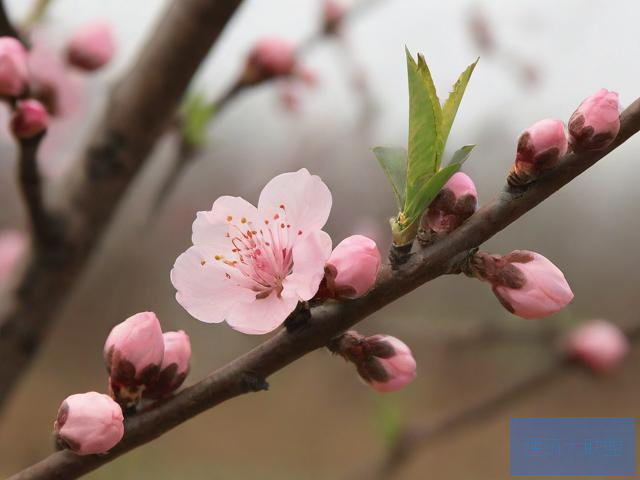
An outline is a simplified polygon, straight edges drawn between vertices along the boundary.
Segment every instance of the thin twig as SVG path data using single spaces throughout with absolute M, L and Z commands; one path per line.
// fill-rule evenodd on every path
M 9 36 L 21 40 L 20 36 L 18 32 L 15 28 L 9 17 L 3 0 L 0 0 L 0 36 Z
M 34 0 L 32 6 L 22 23 L 21 26 L 24 31 L 27 31 L 33 27 L 37 23 L 41 21 L 44 17 L 52 1 L 53 0 Z
M 155 408 L 128 418 L 124 438 L 108 455 L 79 456 L 69 451 L 57 452 L 13 476 L 11 480 L 26 479 L 36 480 L 60 478 L 75 478 L 109 462 L 127 452 L 154 439 L 196 415 L 225 401 L 248 392 L 264 389 L 268 377 L 311 351 L 325 346 L 330 340 L 378 310 L 420 286 L 442 275 L 459 271 L 459 263 L 463 261 L 470 249 L 477 247 L 533 208 L 616 148 L 640 130 L 640 98 L 629 106 L 621 115 L 621 129 L 615 141 L 604 150 L 577 154 L 572 152 L 564 156 L 559 166 L 525 188 L 516 189 L 506 186 L 499 196 L 478 211 L 456 230 L 412 254 L 408 261 L 395 271 L 385 265 L 374 288 L 364 296 L 353 300 L 329 301 L 314 307 L 306 315 L 304 321 L 290 322 L 292 328 L 284 329 L 252 350 L 222 367 L 203 380 L 185 389 Z

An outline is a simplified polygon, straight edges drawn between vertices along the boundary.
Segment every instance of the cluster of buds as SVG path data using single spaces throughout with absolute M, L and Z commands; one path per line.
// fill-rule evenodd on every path
M 484 252 L 476 252 L 468 263 L 465 273 L 491 284 L 493 292 L 500 302 L 509 312 L 526 319 L 534 319 L 543 318 L 556 313 L 570 303 L 573 298 L 573 293 L 562 272 L 551 262 L 543 256 L 537 253 L 524 250 L 516 250 L 504 256 L 494 255 Z
M 325 275 L 317 296 L 323 298 L 357 298 L 368 292 L 375 283 L 381 264 L 381 255 L 374 240 L 362 235 L 353 235 L 345 239 L 334 248 L 325 267 Z
M 416 376 L 416 363 L 408 346 L 398 339 L 388 335 L 376 335 L 365 337 L 354 331 L 349 331 L 333 340 L 327 347 L 334 353 L 338 354 L 348 361 L 354 364 L 361 379 L 378 392 L 384 393 L 399 390 L 411 382 Z
M 181 331 L 163 333 L 157 316 L 152 312 L 142 312 L 134 315 L 113 328 L 106 341 L 104 349 L 104 358 L 109 376 L 109 387 L 112 397 L 125 408 L 134 408 L 148 391 L 148 398 L 156 399 L 168 395 L 181 385 L 188 374 L 191 349 L 188 335 Z
M 583 363 L 593 371 L 600 374 L 608 373 L 617 367 L 629 350 L 629 343 L 626 337 L 619 327 L 609 322 L 602 320 L 592 320 L 576 328 L 567 335 L 561 343 L 561 349 L 565 355 Z
M 464 173 L 458 171 L 449 179 L 429 206 L 427 210 L 422 216 L 417 238 L 423 244 L 427 244 L 434 234 L 448 234 L 457 228 L 478 209 L 478 195 L 474 183 L 470 177 Z
M 561 120 L 553 119 L 544 119 L 532 125 L 520 135 L 517 146 L 516 159 L 508 178 L 508 183 L 513 186 L 524 185 L 534 180 L 541 174 L 554 168 L 570 146 L 573 151 L 598 150 L 607 147 L 616 137 L 620 128 L 620 108 L 617 93 L 602 89 L 583 101 L 571 117 L 569 123 L 569 136 L 568 140 L 564 124 Z

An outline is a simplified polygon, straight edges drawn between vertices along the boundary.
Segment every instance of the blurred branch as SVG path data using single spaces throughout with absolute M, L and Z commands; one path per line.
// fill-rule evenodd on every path
M 66 177 L 56 199 L 56 210 L 60 212 L 65 227 L 62 242 L 43 245 L 37 255 L 31 255 L 23 274 L 17 279 L 13 290 L 2 292 L 0 299 L 0 407 L 7 398 L 15 383 L 33 358 L 52 320 L 78 279 L 127 189 L 175 112 L 192 76 L 241 2 L 237 0 L 183 0 L 179 2 L 170 2 L 166 12 L 132 68 L 121 80 L 108 99 L 106 112 L 70 174 Z
M 470 249 L 477 247 L 533 208 L 616 148 L 640 130 L 640 98 L 628 107 L 621 115 L 621 129 L 615 141 L 605 150 L 567 154 L 558 166 L 528 186 L 517 188 L 506 186 L 497 198 L 483 207 L 452 233 L 413 253 L 406 262 L 393 271 L 387 264 L 382 270 L 374 288 L 365 296 L 352 300 L 328 301 L 307 311 L 298 309 L 287 322 L 287 327 L 252 350 L 222 367 L 203 380 L 189 387 L 152 409 L 127 418 L 124 439 L 106 455 L 79 456 L 69 451 L 57 452 L 12 477 L 11 480 L 32 479 L 75 478 L 94 469 L 143 444 L 149 442 L 194 416 L 225 401 L 243 394 L 268 388 L 266 378 L 308 353 L 324 346 L 332 339 L 373 313 L 420 286 L 442 275 L 457 272 Z
M 201 147 L 189 144 L 179 130 L 178 133 L 178 144 L 176 150 L 176 155 L 170 168 L 157 192 L 152 204 L 152 211 L 150 218 L 161 209 L 164 203 L 171 194 L 189 166 L 193 163 Z M 250 88 L 258 86 L 272 79 L 267 78 L 248 84 L 243 82 L 242 78 L 238 78 L 219 98 L 213 101 L 211 106 L 215 112 L 212 118 L 213 122 L 222 110 L 226 108 L 239 94 Z M 329 37 L 334 37 L 335 33 L 322 28 L 301 42 L 296 49 L 296 58 L 300 58 L 321 41 Z M 352 20 L 374 6 L 383 2 L 385 0 L 362 0 L 350 9 L 343 21 Z M 369 94 L 363 85 L 362 93 L 363 97 Z
M 53 0 L 33 0 L 31 8 L 22 23 L 21 26 L 26 32 L 33 27 L 37 23 L 41 21 L 44 17 L 49 7 Z
M 21 40 L 19 34 L 11 22 L 9 17 L 3 0 L 0 0 L 0 36 L 9 36 Z
M 383 456 L 381 461 L 372 468 L 368 468 L 364 475 L 359 475 L 354 478 L 385 480 L 393 478 L 399 469 L 421 448 L 427 445 L 444 434 L 450 434 L 458 429 L 468 427 L 474 423 L 483 421 L 513 403 L 525 397 L 533 391 L 551 382 L 572 370 L 585 368 L 581 364 L 574 362 L 571 358 L 555 354 L 550 363 L 546 366 L 504 387 L 457 412 L 436 421 L 408 426 L 398 436 L 395 442 Z M 626 329 L 627 336 L 632 340 L 637 341 L 640 334 L 640 323 Z

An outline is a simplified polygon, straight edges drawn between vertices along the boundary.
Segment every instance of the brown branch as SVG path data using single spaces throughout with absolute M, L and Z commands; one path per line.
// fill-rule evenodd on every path
M 9 394 L 14 384 L 30 362 L 56 313 L 69 294 L 116 209 L 119 202 L 169 121 L 173 116 L 191 78 L 242 0 L 182 0 L 171 3 L 137 61 L 112 92 L 106 112 L 73 170 L 63 183 L 55 203 L 64 220 L 59 226 L 62 233 L 61 241 L 45 245 L 29 259 L 23 274 L 12 291 L 3 292 L 0 298 L 0 407 Z
M 0 36 L 9 36 L 21 40 L 19 33 L 15 28 L 9 17 L 3 0 L 0 0 Z
M 187 388 L 149 411 L 128 417 L 124 439 L 108 454 L 101 456 L 78 456 L 69 451 L 58 452 L 15 475 L 12 479 L 39 479 L 74 478 L 109 462 L 128 451 L 156 438 L 183 422 L 216 405 L 245 393 L 265 389 L 267 377 L 306 354 L 327 344 L 332 338 L 348 329 L 369 315 L 425 283 L 441 275 L 458 271 L 460 263 L 471 248 L 477 247 L 534 207 L 613 150 L 640 130 L 640 98 L 622 113 L 620 133 L 612 145 L 601 151 L 566 155 L 559 166 L 526 188 L 516 190 L 507 186 L 498 197 L 480 210 L 455 231 L 411 255 L 407 262 L 395 271 L 385 266 L 374 288 L 362 298 L 346 301 L 329 301 L 313 308 L 309 312 L 299 311 L 287 322 L 288 326 L 262 344 L 219 369 L 203 380 Z

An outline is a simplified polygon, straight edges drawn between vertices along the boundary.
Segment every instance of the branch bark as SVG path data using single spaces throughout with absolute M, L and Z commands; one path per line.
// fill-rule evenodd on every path
M 621 129 L 614 143 L 602 151 L 566 155 L 559 166 L 525 188 L 515 189 L 507 186 L 497 198 L 482 208 L 455 231 L 411 255 L 407 262 L 394 271 L 386 265 L 373 289 L 361 298 L 345 301 L 329 301 L 313 308 L 308 312 L 295 312 L 297 317 L 287 320 L 287 327 L 260 345 L 214 372 L 209 376 L 148 411 L 127 418 L 125 435 L 122 441 L 107 455 L 78 456 L 69 451 L 57 452 L 12 477 L 10 480 L 75 478 L 96 468 L 139 446 L 156 438 L 183 422 L 216 405 L 245 393 L 265 389 L 267 377 L 306 354 L 327 344 L 332 338 L 348 329 L 369 315 L 427 282 L 444 274 L 457 272 L 469 250 L 478 246 L 502 230 L 620 145 L 640 130 L 640 98 L 630 105 L 621 115 Z
M 21 40 L 18 32 L 15 28 L 13 24 L 10 20 L 3 0 L 0 0 L 0 36 L 9 36 Z
M 179 2 L 172 2 L 136 62 L 110 95 L 107 110 L 72 172 L 66 179 L 56 198 L 56 211 L 61 213 L 60 240 L 46 245 L 31 254 L 23 273 L 12 290 L 3 293 L 0 299 L 0 407 L 15 383 L 32 359 L 57 311 L 73 287 L 116 209 L 118 203 L 151 151 L 168 122 L 173 116 L 191 78 L 242 0 L 183 0 Z

